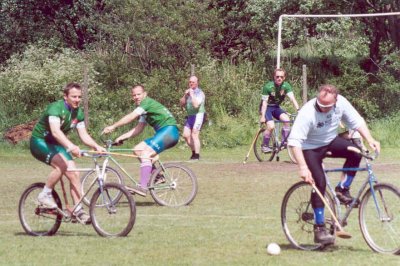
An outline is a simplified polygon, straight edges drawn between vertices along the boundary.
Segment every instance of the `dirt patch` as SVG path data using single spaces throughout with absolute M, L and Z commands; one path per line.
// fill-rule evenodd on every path
M 6 131 L 4 135 L 4 139 L 13 144 L 16 144 L 21 141 L 28 140 L 30 137 L 32 133 L 33 128 L 38 120 L 35 120 L 28 123 L 18 125 L 11 128 Z

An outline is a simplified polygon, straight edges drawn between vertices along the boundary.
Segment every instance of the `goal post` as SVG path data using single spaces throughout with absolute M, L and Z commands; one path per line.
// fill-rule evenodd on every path
M 277 68 L 280 68 L 281 62 L 280 64 L 281 54 L 282 29 L 283 19 L 286 18 L 347 18 L 368 17 L 389 16 L 393 16 L 400 15 L 400 12 L 389 12 L 387 13 L 380 13 L 358 14 L 311 14 L 307 15 L 301 14 L 284 14 L 280 15 L 278 23 L 278 27 L 277 60 Z

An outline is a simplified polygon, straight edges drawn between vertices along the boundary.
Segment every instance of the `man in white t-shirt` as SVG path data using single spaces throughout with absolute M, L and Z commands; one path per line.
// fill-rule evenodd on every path
M 338 136 L 337 130 L 341 121 L 343 121 L 347 128 L 358 131 L 373 150 L 380 151 L 380 143 L 373 138 L 364 120 L 347 99 L 340 95 L 337 88 L 332 85 L 322 85 L 319 89 L 317 97 L 312 99 L 303 106 L 297 116 L 288 139 L 288 144 L 293 153 L 298 164 L 300 177 L 310 184 L 314 183 L 319 190 L 324 195 L 326 187 L 326 181 L 322 163 L 328 152 L 331 154 L 330 157 L 341 158 L 345 158 L 344 168 L 358 168 L 362 156 L 346 149 L 350 146 L 355 146 L 352 142 Z M 314 242 L 324 244 L 332 244 L 335 238 L 326 230 L 324 222 L 324 203 L 315 192 L 311 196 L 311 201 L 314 212 L 315 221 L 314 230 Z M 356 173 L 355 171 L 349 171 L 345 173 L 347 181 L 339 183 L 335 190 L 338 196 L 346 196 L 350 197 L 349 189 L 352 181 Z

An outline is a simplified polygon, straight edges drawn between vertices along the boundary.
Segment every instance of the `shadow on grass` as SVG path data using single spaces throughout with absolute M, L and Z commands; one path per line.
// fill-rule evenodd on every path
M 14 235 L 17 236 L 37 237 L 39 238 L 44 237 L 52 237 L 61 236 L 66 237 L 64 236 L 81 237 L 99 237 L 99 236 L 95 231 L 94 234 L 78 232 L 68 231 L 59 231 L 55 234 L 50 236 L 31 236 L 24 232 L 15 232 Z
M 349 246 L 332 245 L 328 245 L 324 247 L 311 251 L 301 250 L 296 248 L 289 244 L 279 244 L 282 250 L 295 250 L 307 252 L 327 252 L 346 251 L 352 251 L 352 252 L 356 251 L 360 252 L 364 252 L 365 250 L 360 248 L 356 248 Z
M 158 206 L 158 204 L 154 202 L 137 202 L 136 200 L 136 206 L 148 207 L 149 206 Z

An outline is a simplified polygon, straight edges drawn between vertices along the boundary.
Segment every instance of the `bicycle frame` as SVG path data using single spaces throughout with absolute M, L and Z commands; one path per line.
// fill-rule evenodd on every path
M 366 167 L 350 168 L 340 168 L 324 169 L 327 185 L 330 192 L 333 196 L 338 214 L 338 219 L 342 226 L 347 225 L 347 220 L 356 203 L 361 197 L 363 193 L 369 184 L 369 188 L 373 196 L 374 202 L 377 209 L 379 215 L 381 215 L 381 212 L 377 203 L 374 187 L 373 185 L 377 183 L 377 180 L 373 172 L 371 163 L 365 157 Z M 332 172 L 345 172 L 347 171 L 367 172 L 367 176 L 365 180 L 361 186 L 356 196 L 350 204 L 343 216 L 341 214 L 340 202 L 336 195 L 332 186 L 329 181 L 327 173 Z
M 106 168 L 104 167 L 108 164 L 107 163 L 109 156 L 100 154 L 90 155 L 84 151 L 82 151 L 82 153 L 85 157 L 89 157 L 92 158 L 95 165 L 94 168 L 97 174 L 97 178 L 93 180 L 93 182 L 89 185 L 89 189 L 82 195 L 81 196 L 79 200 L 70 211 L 72 213 L 75 211 L 78 206 L 78 205 L 82 203 L 84 199 L 89 193 L 95 185 L 97 183 L 99 188 L 101 192 L 102 197 L 105 197 L 103 188 L 104 186 L 104 176 Z M 67 171 L 86 172 L 93 170 L 93 168 L 77 168 L 73 169 L 67 169 Z M 103 162 L 103 164 L 101 168 L 97 160 L 97 158 L 101 158 L 99 157 L 107 157 Z M 64 201 L 66 201 L 64 186 L 62 184 L 62 188 L 64 197 Z M 62 210 L 58 210 L 66 217 L 69 216 Z M 109 207 L 106 208 L 110 211 Z

